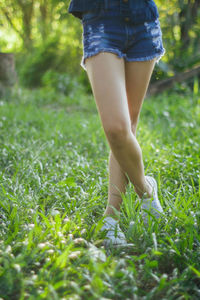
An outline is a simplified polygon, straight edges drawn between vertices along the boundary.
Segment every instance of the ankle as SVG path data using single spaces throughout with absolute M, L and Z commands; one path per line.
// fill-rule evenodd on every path
M 135 188 L 136 193 L 138 194 L 139 198 L 148 199 L 146 198 L 151 198 L 153 193 L 153 189 L 149 183 L 145 180 L 145 182 L 142 189 L 139 189 Z
M 103 215 L 103 216 L 107 217 L 111 217 L 116 220 L 119 220 L 120 216 L 120 211 L 116 212 L 118 211 L 114 212 L 112 208 L 107 207 Z

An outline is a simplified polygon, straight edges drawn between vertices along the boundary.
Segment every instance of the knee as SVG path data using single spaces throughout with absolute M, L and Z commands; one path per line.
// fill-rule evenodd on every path
M 104 127 L 105 133 L 107 137 L 109 142 L 113 145 L 120 147 L 124 145 L 124 144 L 128 139 L 131 133 L 131 126 L 128 125 L 128 124 L 121 122 L 115 122 L 117 123 L 109 124 L 108 124 Z

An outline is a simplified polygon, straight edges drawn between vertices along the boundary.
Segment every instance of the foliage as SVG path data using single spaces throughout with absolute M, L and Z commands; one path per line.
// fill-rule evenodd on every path
M 192 1 L 188 0 L 168 0 L 164 2 L 160 0 L 155 1 L 157 2 L 159 8 L 161 25 L 162 26 L 164 43 L 166 47 L 166 52 L 165 61 L 175 70 L 183 70 L 192 66 L 200 62 L 200 57 L 199 53 L 200 45 L 200 2 L 197 0 Z
M 82 28 L 80 20 L 68 14 L 67 10 L 70 1 L 56 0 L 52 1 L 46 0 L 27 1 L 13 0 L 0 0 L 0 20 L 2 37 L 0 43 L 1 51 L 12 51 L 17 53 L 17 60 L 19 56 L 19 63 L 17 63 L 20 73 L 20 63 L 28 54 L 37 52 L 39 48 L 43 49 L 46 42 L 54 36 L 56 32 L 59 37 L 59 45 L 55 49 L 55 54 L 60 63 L 55 67 L 56 71 L 67 72 L 71 75 L 79 75 L 85 82 L 86 77 L 82 68 L 80 68 L 80 64 L 82 53 Z M 157 66 L 152 80 L 160 79 L 171 76 L 178 71 L 181 71 L 194 66 L 200 62 L 200 5 L 199 0 L 168 0 L 164 1 L 160 0 L 156 0 L 159 9 L 161 26 L 162 26 L 164 46 L 166 49 L 166 53 L 162 60 Z M 45 56 L 44 61 L 45 66 Z
M 49 40 L 41 46 L 35 49 L 32 53 L 28 54 L 24 60 L 24 61 L 23 65 L 21 62 L 21 66 L 19 74 L 20 82 L 23 85 L 29 87 L 36 87 L 40 85 L 41 85 L 42 77 L 48 69 L 52 68 L 56 68 L 57 59 L 56 52 L 57 47 L 58 43 L 58 38 L 56 37 L 53 39 Z
M 80 81 L 75 78 L 72 78 L 69 74 L 65 73 L 59 73 L 53 70 L 49 70 L 43 75 L 42 80 L 42 85 L 47 87 L 47 88 L 51 87 L 55 91 L 62 93 L 65 95 L 68 95 L 76 89 L 80 91 L 80 92 L 84 90 L 84 86 L 80 83 Z
M 81 30 L 80 23 L 72 17 L 67 14 L 68 3 L 64 1 L 34 1 L 30 0 L 19 6 L 19 2 L 24 3 L 21 1 L 10 0 L 8 1 L 0 0 L 2 5 L 0 7 L 0 21 L 2 38 L 0 42 L 0 47 L 2 52 L 12 51 L 16 53 L 16 65 L 20 81 L 24 83 L 24 70 L 20 70 L 24 68 L 24 64 L 31 68 L 35 71 L 35 65 L 39 59 L 41 67 L 46 66 L 48 59 L 44 51 L 50 42 L 57 39 L 54 49 L 50 49 L 55 53 L 51 53 L 50 57 L 53 55 L 53 64 L 55 61 L 56 56 L 56 63 L 52 65 L 49 61 L 48 66 L 60 72 L 68 72 L 71 76 L 80 73 L 79 61 L 81 54 Z M 23 22 L 23 16 L 28 14 L 27 7 L 29 3 L 33 3 L 32 15 L 30 19 L 25 18 L 28 23 L 29 21 L 29 34 L 27 37 L 27 27 Z M 32 68 L 31 61 L 33 61 L 33 66 Z M 36 78 L 37 74 L 32 75 Z M 30 87 L 33 85 L 30 81 Z M 27 86 L 28 82 L 24 84 Z
M 199 299 L 200 255 L 199 247 L 200 243 L 200 201 L 199 146 L 200 94 L 192 93 L 185 87 L 176 86 L 176 91 L 146 100 L 141 114 L 137 137 L 143 151 L 146 173 L 154 175 L 158 181 L 160 201 L 164 207 L 165 217 L 160 222 L 152 221 L 148 228 L 144 228 L 140 215 L 140 208 L 131 185 L 127 186 L 127 192 L 123 197 L 122 211 L 120 225 L 129 241 L 135 245 L 130 249 L 119 250 L 114 249 L 107 253 L 101 246 L 103 236 L 100 230 L 102 224 L 101 219 L 107 200 L 107 187 L 108 181 L 107 166 L 109 149 L 102 129 L 93 98 L 75 89 L 66 96 L 46 87 L 30 91 L 16 87 L 10 99 L 1 99 L 0 122 L 0 181 L 0 297 L 4 299 L 152 299 Z

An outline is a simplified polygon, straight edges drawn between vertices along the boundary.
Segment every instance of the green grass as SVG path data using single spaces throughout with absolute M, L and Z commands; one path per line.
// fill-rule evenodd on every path
M 30 91 L 17 88 L 8 100 L 0 100 L 0 280 L 0 299 L 161 299 L 200 299 L 200 177 L 199 173 L 200 159 L 199 141 L 200 131 L 200 95 L 194 95 L 186 89 L 148 99 L 144 103 L 139 123 L 137 137 L 143 152 L 146 173 L 154 175 L 159 184 L 159 197 L 166 215 L 160 222 L 152 221 L 147 229 L 142 224 L 136 196 L 130 184 L 123 199 L 120 224 L 129 242 L 134 244 L 132 248 L 121 251 L 114 249 L 108 253 L 102 248 L 101 217 L 106 206 L 108 178 L 107 167 L 109 149 L 102 129 L 93 98 L 84 94 L 81 90 L 74 91 L 67 97 L 48 88 Z

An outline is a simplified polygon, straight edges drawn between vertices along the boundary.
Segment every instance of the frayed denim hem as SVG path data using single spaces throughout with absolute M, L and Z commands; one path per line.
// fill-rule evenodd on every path
M 163 49 L 161 53 L 157 54 L 159 53 L 157 53 L 153 55 L 144 57 L 136 58 L 130 58 L 132 59 L 126 58 L 126 61 L 130 62 L 133 61 L 149 61 L 155 59 L 153 58 L 157 58 L 156 61 L 156 63 L 159 63 L 160 59 L 164 56 L 165 52 L 165 49 Z
M 163 48 L 162 52 L 160 54 L 156 53 L 154 55 L 143 57 L 137 58 L 133 58 L 131 59 L 126 57 L 126 54 L 121 53 L 118 49 L 99 49 L 88 55 L 82 57 L 81 64 L 80 64 L 82 68 L 86 71 L 87 71 L 85 65 L 85 60 L 88 58 L 96 55 L 103 52 L 105 53 L 106 52 L 112 53 L 118 55 L 119 58 L 125 58 L 125 60 L 129 62 L 134 61 L 149 61 L 155 59 L 153 58 L 157 58 L 156 61 L 156 63 L 159 63 L 160 60 L 165 53 L 165 49 Z

